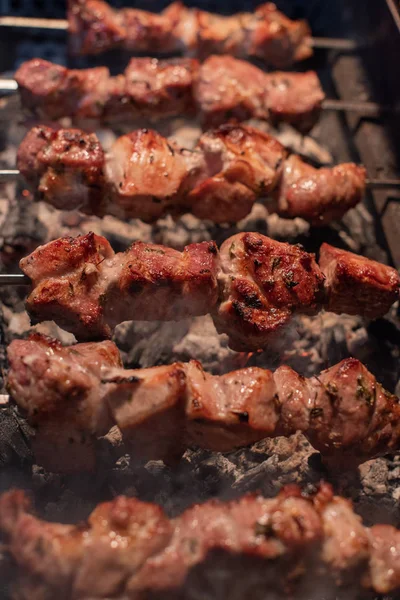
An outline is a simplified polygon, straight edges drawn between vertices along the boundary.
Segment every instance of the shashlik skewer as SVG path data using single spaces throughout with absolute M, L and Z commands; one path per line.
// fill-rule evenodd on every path
M 282 72 L 268 73 L 244 61 L 227 56 L 210 56 L 202 65 L 196 59 L 181 59 L 159 60 L 152 58 L 136 58 L 131 60 L 124 74 L 111 77 L 108 67 L 99 67 L 88 69 L 69 69 L 41 59 L 32 59 L 22 64 L 15 76 L 23 106 L 40 118 L 53 120 L 68 117 L 105 122 L 123 122 L 144 117 L 154 120 L 174 116 L 197 116 L 205 127 L 216 126 L 234 118 L 240 120 L 255 118 L 271 121 L 284 121 L 292 124 L 302 130 L 309 130 L 317 120 L 325 96 L 315 72 L 295 73 Z
M 70 49 L 74 55 L 97 54 L 115 48 L 141 53 L 184 54 L 190 56 L 206 56 L 211 53 L 218 54 L 225 53 L 244 58 L 256 58 L 273 67 L 285 68 L 297 61 L 305 59 L 312 55 L 312 47 L 333 48 L 354 51 L 357 47 L 354 41 L 324 38 L 312 38 L 308 25 L 303 21 L 293 21 L 285 16 L 271 3 L 262 4 L 254 13 L 239 13 L 227 17 L 187 7 L 176 1 L 159 14 L 128 8 L 117 11 L 101 0 L 79 1 L 70 1 L 67 20 L 8 17 L 0 17 L 0 27 L 27 27 L 68 30 Z
M 102 217 L 109 214 L 122 218 L 138 218 L 150 223 L 168 213 L 177 216 L 189 212 L 202 219 L 208 219 L 216 223 L 234 223 L 248 215 L 257 199 L 270 197 L 269 210 L 287 218 L 301 217 L 315 225 L 323 225 L 340 218 L 362 199 L 365 189 L 365 169 L 352 163 L 346 163 L 330 168 L 315 169 L 295 155 L 288 156 L 286 150 L 275 138 L 252 127 L 239 125 L 226 125 L 202 134 L 194 149 L 183 148 L 152 130 L 144 129 L 134 131 L 117 139 L 106 155 L 97 137 L 77 129 L 54 129 L 44 126 L 36 126 L 30 130 L 20 145 L 17 156 L 17 167 L 36 198 L 62 210 L 77 210 Z
M 391 525 L 364 526 L 348 500 L 334 495 L 331 486 L 323 483 L 310 494 L 295 485 L 284 487 L 276 497 L 268 499 L 252 493 L 228 502 L 213 500 L 191 507 L 175 518 L 169 520 L 159 505 L 144 502 L 132 497 L 121 496 L 97 506 L 84 524 L 76 526 L 44 521 L 32 515 L 30 504 L 24 492 L 15 490 L 4 493 L 0 498 L 0 531 L 4 551 L 15 569 L 12 585 L 13 598 L 49 600 L 58 597 L 64 600 L 111 598 L 118 600 L 141 600 L 173 598 L 187 599 L 204 597 L 205 589 L 209 598 L 239 600 L 247 598 L 281 597 L 288 594 L 296 598 L 312 581 L 313 593 L 305 597 L 324 597 L 327 589 L 331 592 L 343 588 L 354 598 L 363 589 L 386 595 L 400 588 L 400 531 Z
M 23 106 L 40 118 L 55 119 L 70 117 L 75 120 L 94 120 L 106 123 L 124 122 L 142 117 L 154 120 L 174 116 L 198 116 L 205 126 L 216 126 L 229 119 L 244 120 L 252 117 L 275 122 L 284 121 L 292 124 L 302 131 L 308 130 L 315 124 L 321 109 L 347 111 L 376 116 L 395 109 L 377 103 L 326 99 L 315 72 L 295 73 L 281 72 L 267 73 L 244 61 L 227 56 L 210 56 L 202 65 L 193 59 L 181 59 L 159 60 L 152 58 L 137 58 L 131 60 L 124 74 L 112 77 L 106 67 L 87 69 L 70 69 L 39 59 L 33 59 L 24 63 L 15 74 L 16 80 L 0 80 L 0 93 L 12 93 L 19 90 Z
M 400 276 L 395 269 L 358 255 L 324 244 L 320 248 L 319 267 L 314 256 L 298 246 L 279 242 L 257 233 L 242 233 L 234 235 L 223 243 L 219 252 L 214 241 L 187 245 L 182 252 L 160 245 L 136 242 L 125 252 L 115 253 L 104 237 L 90 233 L 84 236 L 60 238 L 38 248 L 20 262 L 21 271 L 32 280 L 32 288 L 25 305 L 33 322 L 52 320 L 80 339 L 98 339 L 110 336 L 117 325 L 126 320 L 173 321 L 210 313 L 219 332 L 227 334 L 230 346 L 236 350 L 257 350 L 281 341 L 295 314 L 314 314 L 323 308 L 336 313 L 358 314 L 367 318 L 382 317 L 399 297 Z
M 28 340 L 14 340 L 8 347 L 9 370 L 7 381 L 11 397 L 34 430 L 32 447 L 36 463 L 53 472 L 76 472 L 95 469 L 97 461 L 97 440 L 117 425 L 124 443 L 120 453 L 128 451 L 139 464 L 153 459 L 172 463 L 179 459 L 188 447 L 198 447 L 214 451 L 229 452 L 267 438 L 292 435 L 300 430 L 319 453 L 326 465 L 336 470 L 351 469 L 368 460 L 400 450 L 400 400 L 382 387 L 362 363 L 351 357 L 307 380 L 288 366 L 281 366 L 274 372 L 256 367 L 248 367 L 219 376 L 206 373 L 198 361 L 141 369 L 124 370 L 117 347 L 110 341 L 86 343 L 65 347 L 55 340 L 34 333 Z

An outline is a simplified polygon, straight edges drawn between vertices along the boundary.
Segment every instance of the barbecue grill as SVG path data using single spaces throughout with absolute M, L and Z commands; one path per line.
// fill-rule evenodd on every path
M 391 63 L 400 51 L 400 13 L 395 0 L 367 0 L 361 8 L 357 1 L 282 0 L 277 7 L 291 18 L 306 18 L 316 40 L 322 40 L 313 57 L 292 70 L 315 69 L 334 110 L 324 110 L 320 120 L 306 137 L 284 125 L 276 133 L 283 144 L 291 146 L 316 165 L 352 161 L 364 163 L 370 180 L 383 181 L 383 185 L 370 187 L 364 202 L 346 214 L 341 222 L 314 229 L 300 219 L 287 220 L 268 214 L 263 205 L 255 205 L 251 214 L 234 226 L 216 225 L 186 214 L 175 222 L 169 215 L 150 225 L 137 220 L 121 221 L 109 215 L 102 220 L 75 212 L 62 212 L 40 203 L 29 202 L 30 193 L 12 172 L 6 186 L 0 187 L 0 264 L 2 273 L 17 275 L 19 259 L 51 239 L 93 231 L 108 238 L 116 252 L 121 251 L 134 239 L 168 245 L 180 250 L 188 243 L 215 239 L 218 244 L 239 231 L 257 231 L 279 240 L 303 244 L 308 251 L 316 251 L 324 241 L 400 268 L 398 221 L 400 217 L 400 178 L 399 133 L 400 83 Z M 265 496 L 275 495 L 284 483 L 314 484 L 327 478 L 339 493 L 352 500 L 367 525 L 384 522 L 399 526 L 398 514 L 400 459 L 396 454 L 365 463 L 355 473 L 328 472 L 315 451 L 301 434 L 258 442 L 251 447 L 224 454 L 201 449 L 188 449 L 177 466 L 153 460 L 144 466 L 122 451 L 118 435 L 105 437 L 100 443 L 102 467 L 93 474 L 54 475 L 35 465 L 29 442 L 31 431 L 26 419 L 0 395 L 0 490 L 21 486 L 33 492 L 40 515 L 55 521 L 76 522 L 86 517 L 97 503 L 123 493 L 161 504 L 171 518 L 192 504 L 216 497 L 226 500 L 260 489 Z M 276 352 L 235 352 L 229 349 L 226 337 L 217 335 L 210 317 L 198 317 L 174 323 L 146 322 L 125 323 L 118 327 L 114 338 L 128 368 L 140 368 L 197 358 L 209 372 L 216 374 L 251 365 L 275 369 L 282 361 L 309 378 L 350 355 L 360 359 L 388 390 L 399 393 L 400 366 L 399 361 L 400 325 L 395 306 L 385 318 L 367 323 L 356 316 L 323 315 L 298 317 L 291 340 L 279 357 Z M 0 28 L 0 73 L 9 80 L 22 62 L 36 56 L 78 69 L 106 63 L 115 75 L 125 69 L 127 57 L 115 51 L 105 56 L 72 58 L 67 55 L 65 28 L 9 27 Z M 1 325 L 0 338 L 0 363 L 5 373 L 8 367 L 5 355 L 6 345 L 30 329 L 23 303 L 26 293 L 24 286 L 0 286 Z M 0 170 L 14 170 L 17 147 L 28 127 L 17 97 L 7 93 L 0 100 Z M 65 20 L 64 2 L 0 0 L 0 16 Z M 189 146 L 200 134 L 196 124 L 177 118 L 160 126 L 162 134 L 172 134 Z M 228 14 L 254 8 L 259 2 L 221 2 L 188 2 L 205 10 Z M 132 6 L 158 12 L 168 3 L 151 0 L 145 4 L 113 0 L 113 7 Z M 67 344 L 73 338 L 49 322 L 38 326 L 39 331 L 60 337 Z M 101 129 L 97 133 L 106 147 L 122 130 Z M 4 582 L 3 599 L 8 599 L 7 582 L 10 577 L 6 563 L 0 561 L 0 580 Z M 322 600 L 305 589 L 306 599 Z M 352 42 L 329 43 L 335 39 Z M 215 599 L 215 589 L 208 594 Z

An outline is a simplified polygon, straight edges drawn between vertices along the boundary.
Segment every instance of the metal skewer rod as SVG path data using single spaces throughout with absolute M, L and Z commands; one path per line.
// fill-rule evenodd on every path
M 17 91 L 18 89 L 18 83 L 13 79 L 0 79 L 0 92 L 3 94 L 11 94 Z
M 19 28 L 26 28 L 67 31 L 69 26 L 67 19 L 53 19 L 10 16 L 0 17 L 0 27 Z M 356 51 L 360 46 L 354 40 L 337 38 L 321 37 L 314 38 L 309 38 L 311 46 L 316 49 L 334 49 L 346 51 Z
M 395 107 L 382 105 L 376 102 L 350 101 L 338 99 L 325 99 L 322 103 L 322 107 L 324 110 L 328 110 L 348 112 L 355 112 L 363 114 L 366 116 L 377 115 L 387 112 L 400 112 L 400 107 Z M 18 83 L 13 79 L 0 78 L 0 94 L 3 95 L 14 94 L 18 89 Z
M 8 274 L 0 273 L 0 285 L 30 285 L 31 281 L 27 276 L 22 273 Z
M 350 101 L 338 99 L 327 99 L 322 102 L 322 107 L 324 110 L 328 110 L 348 112 L 355 112 L 360 113 L 366 116 L 377 115 L 387 112 L 400 112 L 400 106 L 392 106 L 382 105 L 376 102 L 366 101 Z
M 10 399 L 10 396 L 7 394 L 0 394 L 0 408 L 5 406 L 9 403 Z
M 390 178 L 367 178 L 366 183 L 367 187 L 377 189 L 385 189 L 396 188 L 400 187 L 400 179 Z
M 12 169 L 6 170 L 8 169 L 2 169 L 4 170 L 0 170 L 0 183 L 6 183 L 11 181 L 15 181 L 19 176 L 20 175 L 20 171 L 16 169 Z
M 366 101 L 357 101 L 337 99 L 325 99 L 322 103 L 322 108 L 325 110 L 342 111 L 356 112 L 368 114 L 379 114 L 383 112 L 400 112 L 400 107 L 397 107 L 382 105 L 376 102 Z M 15 93 L 18 89 L 18 83 L 13 79 L 0 78 L 0 94 Z
M 26 28 L 62 30 L 68 30 L 68 20 L 64 19 L 53 19 L 10 16 L 4 16 L 0 18 L 0 27 L 22 28 Z
M 333 49 L 345 51 L 355 51 L 360 49 L 360 45 L 354 40 L 348 39 L 335 38 L 323 37 L 311 37 L 310 40 L 311 46 L 316 49 Z
M 369 178 L 365 180 L 368 187 L 379 188 L 395 188 L 400 187 L 400 178 Z M 0 169 L 0 184 L 2 184 L 14 181 L 19 177 L 20 173 L 19 169 Z

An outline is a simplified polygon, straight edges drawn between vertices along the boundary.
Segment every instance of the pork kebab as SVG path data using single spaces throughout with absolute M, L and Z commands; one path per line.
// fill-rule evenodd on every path
M 289 156 L 285 148 L 273 137 L 249 126 L 237 125 L 226 125 L 202 134 L 194 149 L 183 148 L 171 139 L 166 139 L 153 130 L 141 129 L 120 137 L 106 154 L 95 134 L 89 134 L 77 129 L 54 129 L 44 126 L 35 126 L 26 136 L 18 149 L 17 166 L 37 199 L 64 210 L 78 209 L 84 213 L 102 216 L 109 214 L 122 218 L 139 218 L 150 223 L 168 213 L 176 216 L 189 212 L 200 218 L 219 223 L 237 222 L 251 212 L 254 203 L 257 199 L 270 197 L 269 210 L 285 217 L 302 217 L 314 225 L 323 225 L 341 217 L 362 199 L 365 189 L 365 169 L 352 163 L 346 163 L 330 168 L 315 169 L 296 155 Z
M 278 242 L 257 233 L 241 233 L 227 239 L 218 251 L 215 241 L 187 245 L 182 252 L 160 245 L 136 242 L 125 252 L 115 253 L 104 237 L 90 233 L 83 236 L 61 238 L 39 247 L 20 262 L 21 271 L 33 282 L 26 306 L 33 322 L 53 320 L 80 339 L 97 339 L 110 337 L 116 325 L 126 320 L 173 321 L 210 313 L 219 332 L 227 334 L 230 346 L 236 350 L 257 350 L 281 341 L 295 314 L 314 314 L 323 308 L 336 313 L 358 314 L 367 318 L 383 316 L 398 298 L 400 278 L 396 269 L 326 244 L 320 248 L 319 266 L 313 254 L 307 253 L 301 246 Z
M 213 500 L 191 507 L 175 518 L 169 520 L 160 506 L 122 495 L 97 506 L 86 522 L 76 526 L 44 521 L 32 515 L 28 499 L 22 491 L 11 490 L 0 497 L 0 534 L 8 575 L 13 564 L 12 597 L 21 600 L 79 600 L 100 600 L 108 597 L 117 600 L 154 600 L 203 598 L 205 588 L 209 599 L 228 598 L 232 600 L 292 597 L 297 597 L 312 584 L 313 593 L 304 597 L 324 598 L 326 589 L 335 594 L 341 587 L 349 598 L 365 597 L 369 590 L 384 595 L 400 588 L 400 531 L 391 525 L 364 526 L 348 500 L 334 495 L 330 485 L 322 484 L 311 492 L 302 492 L 298 486 L 286 486 L 276 497 L 268 499 L 256 494 L 249 494 L 229 502 Z
M 326 466 L 336 470 L 351 469 L 369 459 L 400 450 L 400 400 L 383 389 L 372 374 L 356 358 L 347 359 L 307 380 L 288 366 L 281 366 L 274 372 L 255 367 L 244 368 L 219 376 L 206 373 L 199 362 L 177 363 L 158 367 L 131 370 L 123 369 L 118 349 L 111 341 L 83 343 L 65 347 L 55 340 L 35 334 L 27 340 L 14 340 L 8 347 L 8 388 L 12 399 L 34 430 L 31 444 L 36 463 L 50 471 L 68 473 L 93 470 L 99 461 L 99 440 L 117 425 L 123 443 L 116 452 L 120 455 L 129 452 L 134 463 L 141 464 L 151 460 L 161 460 L 174 465 L 188 447 L 198 447 L 214 451 L 229 452 L 269 437 L 289 436 L 300 430 L 320 453 Z
M 276 123 L 282 121 L 289 123 L 303 131 L 309 130 L 317 121 L 325 95 L 315 72 L 296 73 L 284 72 L 267 73 L 249 63 L 227 56 L 211 56 L 202 65 L 195 59 L 158 60 L 153 58 L 133 58 L 123 74 L 111 77 L 108 67 L 99 67 L 87 69 L 71 69 L 40 59 L 33 59 L 23 63 L 15 75 L 23 107 L 41 119 L 57 120 L 64 117 L 110 124 L 145 118 L 151 120 L 163 119 L 174 116 L 198 117 L 204 127 L 216 126 L 226 122 L 230 119 L 243 120 L 254 118 Z
M 132 8 L 115 10 L 103 0 L 69 0 L 68 11 L 70 49 L 74 55 L 97 54 L 116 48 L 136 53 L 184 54 L 190 56 L 206 57 L 211 54 L 229 54 L 243 58 L 256 58 L 273 67 L 285 68 L 312 55 L 310 27 L 303 21 L 293 21 L 281 13 L 273 3 L 262 4 L 253 12 L 243 12 L 228 16 L 214 14 L 198 9 L 185 7 L 182 2 L 174 2 L 159 14 Z

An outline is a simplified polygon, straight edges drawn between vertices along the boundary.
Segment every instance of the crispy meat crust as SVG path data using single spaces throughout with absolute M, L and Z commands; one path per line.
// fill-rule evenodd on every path
M 139 461 L 155 460 L 174 461 L 181 456 L 187 447 L 196 446 L 216 451 L 228 452 L 268 437 L 285 436 L 301 431 L 320 452 L 327 465 L 336 469 L 351 468 L 374 457 L 396 451 L 400 442 L 400 408 L 398 398 L 385 391 L 372 374 L 356 359 L 348 359 L 307 380 L 288 367 L 283 365 L 274 372 L 252 367 L 217 376 L 206 373 L 197 361 L 137 370 L 126 370 L 121 367 L 118 351 L 112 342 L 79 344 L 68 347 L 36 335 L 27 340 L 14 340 L 8 348 L 9 363 L 8 386 L 11 396 L 36 431 L 34 446 L 37 461 L 50 470 L 64 472 L 94 468 L 95 460 L 95 441 L 116 425 L 132 455 Z M 60 452 L 56 455 L 48 449 L 55 439 Z M 71 446 L 70 437 L 76 442 Z
M 348 314 L 357 314 L 360 308 L 366 317 L 373 319 L 387 312 L 392 304 L 398 299 L 399 285 L 399 277 L 397 271 L 378 262 L 331 246 L 325 242 L 321 247 L 319 264 L 325 275 L 328 292 L 328 310 L 339 313 L 344 312 Z M 361 289 L 359 282 L 363 283 Z
M 297 246 L 281 243 L 256 233 L 245 233 L 234 236 L 225 241 L 220 250 L 221 262 L 221 275 L 222 289 L 218 306 L 213 315 L 217 330 L 228 334 L 233 341 L 234 349 L 241 349 L 247 346 L 254 347 L 263 340 L 270 339 L 290 321 L 294 312 L 313 314 L 319 310 L 323 297 L 324 277 L 313 256 Z
M 162 246 L 136 242 L 127 251 L 115 254 L 105 238 L 90 233 L 76 238 L 61 238 L 38 248 L 20 262 L 21 269 L 32 281 L 32 290 L 27 300 L 26 307 L 33 321 L 53 320 L 81 339 L 97 339 L 110 336 L 116 325 L 126 320 L 174 320 L 211 313 L 219 332 L 228 334 L 231 347 L 238 350 L 254 350 L 266 347 L 280 335 L 295 313 L 312 314 L 325 307 L 338 313 L 346 311 L 368 317 L 383 316 L 398 297 L 400 277 L 393 268 L 326 245 L 322 248 L 322 263 L 320 269 L 313 256 L 300 247 L 278 242 L 258 233 L 240 233 L 225 241 L 219 253 L 214 242 L 191 244 L 181 252 Z M 338 281 L 348 282 L 351 274 L 351 304 L 342 301 Z M 326 262 L 326 256 L 338 252 L 340 268 L 330 261 Z M 373 308 L 368 302 L 368 297 L 373 299 Z
M 258 58 L 270 66 L 286 68 L 295 62 L 310 57 L 312 53 L 309 26 L 303 21 L 292 21 L 279 12 L 274 4 L 270 3 L 261 4 L 253 13 L 240 13 L 227 17 L 210 13 L 197 9 L 186 8 L 181 2 L 174 2 L 160 14 L 156 14 L 137 9 L 129 8 L 114 10 L 103 0 L 70 0 L 68 12 L 71 51 L 76 55 L 89 54 L 98 54 L 114 48 L 122 48 L 129 51 L 149 53 L 179 53 L 202 57 L 212 54 L 230 54 L 244 58 Z
M 87 69 L 68 69 L 41 59 L 32 59 L 22 64 L 15 74 L 23 106 L 40 118 L 56 120 L 65 117 L 71 117 L 76 121 L 89 119 L 107 123 L 148 118 L 153 120 L 173 116 L 193 116 L 197 114 L 204 126 L 218 126 L 233 119 L 242 121 L 251 118 L 290 123 L 302 131 L 308 131 L 316 123 L 325 96 L 316 73 L 312 71 L 301 73 L 278 72 L 269 74 L 245 61 L 228 56 L 210 56 L 202 65 L 195 59 L 175 59 L 133 58 L 122 75 L 112 76 L 106 66 Z
M 38 248 L 35 252 L 21 261 L 21 268 L 34 282 L 34 288 L 27 301 L 27 306 L 33 320 L 42 321 L 44 306 L 48 319 L 52 319 L 79 336 L 83 335 L 88 339 L 98 339 L 110 336 L 114 327 L 122 321 L 131 319 L 132 313 L 142 320 L 179 320 L 189 316 L 205 314 L 217 302 L 218 292 L 216 274 L 218 253 L 214 241 L 188 245 L 182 252 L 161 246 L 136 242 L 124 253 L 115 254 L 105 238 L 91 233 L 75 238 L 62 238 Z
M 306 577 L 312 577 L 316 586 L 321 580 L 332 589 L 343 586 L 348 590 L 367 589 L 384 594 L 397 590 L 400 584 L 399 567 L 399 531 L 390 526 L 364 527 L 349 501 L 334 495 L 330 485 L 323 484 L 312 495 L 304 493 L 296 486 L 287 486 L 274 498 L 267 499 L 257 495 L 246 495 L 239 499 L 228 502 L 213 500 L 191 507 L 174 519 L 168 519 L 159 506 L 123 496 L 97 506 L 85 523 L 77 526 L 45 522 L 32 515 L 29 502 L 22 491 L 9 491 L 0 497 L 0 531 L 3 542 L 3 548 L 17 569 L 13 590 L 15 596 L 22 600 L 51 600 L 56 597 L 68 600 L 79 598 L 101 599 L 106 596 L 118 599 L 142 600 L 172 597 L 189 598 L 192 591 L 204 592 L 204 583 L 219 568 L 229 576 L 221 578 L 215 591 L 216 597 L 235 598 L 250 597 L 255 589 L 260 593 L 273 591 L 294 594 Z
M 295 156 L 287 157 L 287 151 L 276 139 L 249 126 L 224 125 L 201 136 L 194 150 L 178 147 L 176 143 L 151 130 L 143 129 L 122 136 L 115 141 L 109 153 L 105 155 L 97 137 L 76 129 L 55 130 L 44 126 L 33 127 L 19 146 L 17 165 L 37 198 L 63 210 L 80 209 L 83 213 L 101 216 L 111 214 L 121 218 L 140 218 L 147 222 L 152 222 L 168 213 L 176 216 L 189 211 L 198 217 L 220 223 L 236 222 L 249 214 L 256 200 L 271 195 L 277 200 L 269 206 L 281 215 L 291 217 L 299 216 L 318 226 L 340 217 L 361 200 L 365 187 L 365 170 L 351 163 L 340 165 L 331 169 L 314 169 Z

